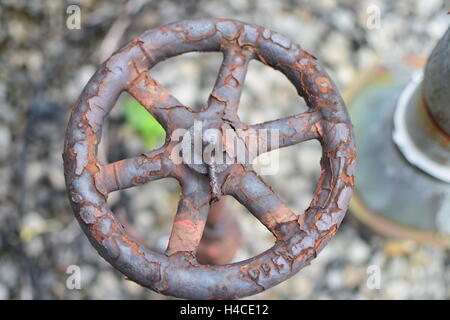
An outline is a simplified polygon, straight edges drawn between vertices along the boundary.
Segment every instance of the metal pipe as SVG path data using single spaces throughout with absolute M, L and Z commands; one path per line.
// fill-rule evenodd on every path
M 227 202 L 226 197 L 222 197 L 220 200 L 212 204 L 208 217 L 201 242 L 197 251 L 197 259 L 200 264 L 205 264 L 218 265 L 230 263 L 234 257 L 236 252 L 243 242 L 242 236 L 237 219 L 236 211 Z
M 423 81 L 421 73 L 415 74 L 412 80 L 405 88 L 399 98 L 395 109 L 393 139 L 399 149 L 408 162 L 430 175 L 442 181 L 450 183 L 450 73 L 450 27 L 432 52 L 428 60 Z
M 427 108 L 436 124 L 450 137 L 450 26 L 447 31 L 432 52 L 429 58 L 426 66 L 423 87 L 423 92 Z

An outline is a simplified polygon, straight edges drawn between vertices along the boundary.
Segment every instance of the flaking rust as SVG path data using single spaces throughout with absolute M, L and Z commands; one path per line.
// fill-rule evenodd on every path
M 314 57 L 283 36 L 264 28 L 226 19 L 200 19 L 179 22 L 145 32 L 111 56 L 97 71 L 85 88 L 73 109 L 67 130 L 63 157 L 67 189 L 73 210 L 82 228 L 100 255 L 131 280 L 162 294 L 194 299 L 232 299 L 252 295 L 267 289 L 289 278 L 309 263 L 322 249 L 337 230 L 348 208 L 354 183 L 355 149 L 350 121 L 343 100 L 332 81 Z M 214 170 L 214 195 L 212 191 L 210 177 L 201 170 L 183 163 L 177 165 L 171 161 L 170 154 L 176 143 L 170 139 L 159 149 L 135 157 L 104 165 L 98 163 L 96 147 L 100 140 L 104 119 L 114 105 L 120 93 L 125 90 L 137 99 L 164 126 L 168 137 L 177 128 L 189 130 L 196 120 L 216 129 L 227 127 L 240 130 L 279 129 L 280 135 L 278 147 L 284 147 L 312 139 L 318 140 L 322 146 L 322 173 L 310 206 L 305 213 L 297 215 L 290 210 L 249 164 L 236 163 L 228 165 L 224 170 Z M 108 193 L 159 179 L 171 176 L 180 182 L 182 193 L 167 249 L 164 254 L 153 252 L 130 236 L 108 207 L 106 201 Z M 232 264 L 216 265 L 198 263 L 196 256 L 211 207 L 220 195 L 233 196 L 241 203 L 277 237 L 274 247 L 253 258 Z M 307 103 L 309 110 L 305 113 L 256 125 L 243 124 L 236 115 L 248 65 L 251 59 L 256 59 L 284 73 Z M 196 113 L 182 104 L 146 72 L 156 64 L 168 58 L 191 51 L 222 51 L 224 59 L 206 108 Z M 259 150 L 249 150 L 252 158 L 258 155 Z M 269 152 L 273 144 L 265 140 Z

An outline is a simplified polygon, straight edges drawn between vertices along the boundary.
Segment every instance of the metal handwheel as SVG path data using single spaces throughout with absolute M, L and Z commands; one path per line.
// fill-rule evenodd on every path
M 229 299 L 249 296 L 267 289 L 289 278 L 309 263 L 322 249 L 336 231 L 347 211 L 354 183 L 355 153 L 351 124 L 343 100 L 332 81 L 313 56 L 279 34 L 263 28 L 232 20 L 216 19 L 200 19 L 175 23 L 145 32 L 118 51 L 102 64 L 87 85 L 73 108 L 66 134 L 64 157 L 65 177 L 70 200 L 75 215 L 87 236 L 100 255 L 130 279 L 159 293 L 183 298 L 204 299 Z M 243 132 L 262 129 L 275 129 L 279 131 L 278 147 L 283 147 L 313 139 L 320 140 L 323 152 L 321 162 L 322 172 L 312 201 L 306 212 L 297 215 L 288 208 L 248 163 L 228 163 L 217 165 L 213 162 L 196 164 L 174 163 L 171 154 L 177 145 L 169 136 L 176 129 L 192 130 L 195 121 L 200 121 L 204 129 L 233 130 L 240 138 Z M 108 193 L 165 177 L 173 177 L 181 183 L 182 193 L 167 249 L 165 254 L 153 252 L 127 234 L 107 205 Z M 199 244 L 211 204 L 223 195 L 231 195 L 241 203 L 274 234 L 277 240 L 272 248 L 248 260 L 224 265 L 200 265 L 196 259 L 196 250 Z M 145 107 L 160 122 L 167 132 L 167 141 L 162 148 L 131 158 L 104 165 L 97 160 L 97 146 L 101 138 L 103 122 L 122 91 L 127 91 Z M 310 111 L 289 117 L 255 125 L 244 124 L 238 118 L 237 109 L 248 64 L 253 58 L 284 73 L 307 103 Z M 204 109 L 196 113 L 178 101 L 149 75 L 148 70 L 165 59 L 190 51 L 222 51 L 224 58 L 215 86 Z M 250 158 L 257 156 L 259 151 L 247 148 Z M 269 141 L 265 151 L 270 151 L 274 144 Z M 247 147 L 248 141 L 242 138 Z

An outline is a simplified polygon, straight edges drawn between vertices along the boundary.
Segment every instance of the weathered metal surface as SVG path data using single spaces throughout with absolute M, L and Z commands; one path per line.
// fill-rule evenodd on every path
M 423 93 L 427 108 L 431 116 L 441 131 L 446 134 L 448 139 L 450 139 L 450 26 L 444 35 L 440 40 L 428 59 L 424 77 L 424 84 Z
M 369 81 L 364 83 L 362 89 L 353 97 L 348 102 L 354 128 L 354 132 L 358 145 L 358 162 L 356 168 L 358 183 L 354 191 L 351 203 L 351 210 L 353 214 L 377 232 L 391 238 L 410 239 L 429 244 L 440 246 L 450 246 L 450 185 L 441 180 L 435 178 L 408 162 L 392 138 L 394 127 L 393 118 L 406 86 L 405 80 L 396 78 L 386 70 L 374 69 L 367 72 Z M 413 106 L 407 109 L 409 116 L 416 116 L 415 110 L 424 110 L 423 106 L 416 106 L 416 94 L 410 95 Z M 420 128 L 420 126 L 412 126 L 411 129 Z M 409 121 L 409 126 L 414 122 Z
M 439 41 L 428 59 L 423 78 L 421 74 L 416 74 L 400 95 L 394 114 L 394 128 L 393 137 L 396 144 L 408 162 L 434 177 L 450 184 L 450 53 L 450 27 Z
M 102 64 L 83 91 L 73 109 L 66 134 L 64 157 L 65 176 L 70 201 L 76 217 L 92 244 L 108 262 L 132 280 L 157 292 L 184 298 L 207 299 L 233 299 L 255 294 L 286 280 L 308 264 L 322 249 L 336 231 L 347 211 L 354 183 L 355 155 L 351 124 L 344 103 L 335 86 L 314 57 L 281 35 L 266 29 L 233 20 L 215 19 L 201 19 L 179 22 L 148 31 L 133 40 Z M 323 150 L 321 163 L 322 173 L 310 206 L 305 213 L 297 215 L 287 208 L 270 187 L 252 169 L 250 164 L 234 163 L 221 172 L 215 171 L 216 182 L 222 194 L 234 196 L 254 214 L 277 238 L 275 245 L 265 252 L 248 260 L 226 265 L 201 265 L 196 260 L 196 253 L 213 199 L 209 177 L 184 164 L 174 164 L 169 157 L 176 143 L 169 139 L 161 149 L 107 165 L 101 165 L 97 159 L 97 146 L 100 141 L 103 121 L 124 89 L 136 98 L 166 128 L 168 138 L 176 128 L 190 129 L 196 119 L 206 124 L 220 122 L 233 129 L 276 128 L 280 130 L 279 148 L 311 139 L 319 139 Z M 106 204 L 108 192 L 145 183 L 163 177 L 173 177 L 181 183 L 182 193 L 167 250 L 165 254 L 153 252 L 128 235 Z M 306 113 L 253 126 L 242 123 L 237 116 L 237 109 L 248 64 L 251 59 L 256 59 L 284 73 L 310 108 Z M 222 51 L 224 60 L 206 108 L 197 113 L 181 104 L 152 78 L 147 71 L 160 61 L 189 51 Z
M 230 207 L 225 197 L 222 197 L 219 201 L 212 204 L 205 227 L 203 235 L 196 254 L 198 262 L 201 264 L 209 264 L 216 265 L 225 264 L 231 262 L 236 252 L 242 244 L 242 236 L 237 219 L 236 213 Z
M 351 208 L 355 215 L 379 233 L 391 237 L 416 240 L 424 243 L 449 247 L 450 241 L 450 137 L 446 132 L 450 111 L 450 84 L 448 80 L 450 75 L 450 28 L 439 41 L 428 60 L 423 79 L 422 72 L 414 71 L 411 81 L 399 80 L 399 76 L 386 70 L 378 73 L 370 70 L 368 79 L 349 103 L 356 137 L 360 144 L 359 151 L 360 160 L 357 165 L 358 185 L 353 196 Z

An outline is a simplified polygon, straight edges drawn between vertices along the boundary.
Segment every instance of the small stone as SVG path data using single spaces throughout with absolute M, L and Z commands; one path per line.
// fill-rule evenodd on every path
M 0 300 L 6 300 L 10 298 L 8 297 L 10 297 L 8 288 L 4 285 L 0 283 Z
M 406 299 L 410 298 L 410 293 L 412 293 L 411 287 L 408 282 L 402 279 L 394 279 L 390 281 L 385 281 L 386 285 L 385 291 L 387 299 Z
M 108 299 L 122 299 L 123 297 L 122 291 L 120 288 L 119 282 L 116 276 L 112 272 L 103 270 L 103 271 L 99 273 L 97 278 L 93 285 L 90 286 L 89 289 L 92 299 L 97 299 L 101 300 Z
M 342 288 L 344 284 L 344 280 L 343 282 L 344 276 L 341 270 L 329 270 L 326 276 L 326 281 L 327 287 L 331 290 L 338 290 Z
M 3 160 L 7 158 L 10 152 L 11 136 L 10 130 L 5 126 L 0 126 L 0 160 Z
M 31 241 L 35 237 L 45 231 L 47 227 L 47 222 L 36 212 L 31 211 L 27 213 L 23 218 L 20 233 L 20 237 L 26 242 Z
M 387 255 L 393 257 L 397 256 L 401 256 L 411 252 L 416 249 L 416 245 L 414 242 L 407 240 L 392 240 L 390 241 L 386 241 L 384 245 L 384 249 Z

